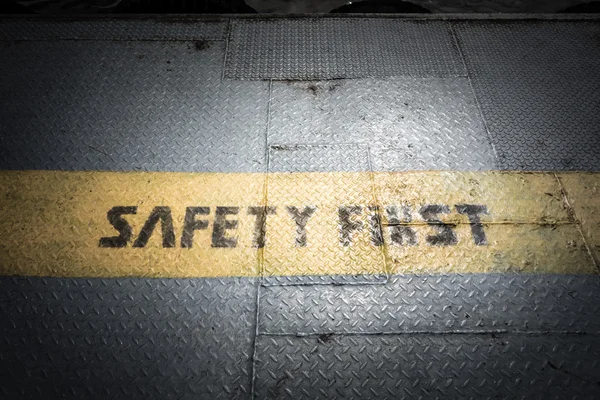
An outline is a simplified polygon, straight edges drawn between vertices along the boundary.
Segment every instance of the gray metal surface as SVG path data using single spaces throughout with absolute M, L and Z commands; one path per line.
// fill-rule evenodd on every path
M 61 21 L 43 20 L 3 20 L 0 24 L 0 41 L 25 40 L 100 40 L 125 41 L 148 40 L 225 40 L 228 20 L 206 19 L 200 21 L 187 18 L 170 18 L 162 19 L 144 19 L 122 20 L 113 19 L 95 20 L 65 20 Z
M 230 39 L 230 52 L 225 69 L 225 76 L 230 79 L 291 79 L 312 80 L 398 76 L 433 77 L 446 77 L 465 76 L 464 66 L 454 45 L 448 24 L 435 21 L 428 23 L 387 19 L 308 19 L 256 20 L 232 20 Z
M 52 42 L 34 43 L 7 41 L 0 49 L 2 119 L 1 168 L 211 171 L 266 171 L 265 136 L 267 118 L 271 120 L 268 143 L 275 145 L 319 144 L 323 145 L 370 144 L 372 170 L 451 169 L 597 169 L 598 136 L 598 80 L 593 73 L 600 63 L 594 42 L 599 26 L 593 22 L 543 22 L 478 21 L 454 23 L 456 35 L 499 158 L 496 162 L 468 78 L 418 78 L 404 77 L 316 82 L 273 82 L 271 111 L 268 117 L 268 83 L 221 80 L 223 63 L 227 57 L 226 75 L 236 58 L 235 33 L 226 58 L 224 43 L 203 41 L 146 43 L 82 42 Z M 437 21 L 404 21 L 385 19 L 330 19 L 321 21 L 303 20 L 237 21 L 267 35 L 272 26 L 290 24 L 332 31 L 351 23 L 368 37 L 370 30 L 391 29 L 388 25 L 441 28 Z M 128 21 L 61 22 L 102 35 L 102 24 L 124 24 Z M 334 56 L 341 65 L 352 65 L 341 55 L 325 48 L 312 49 L 319 64 Z M 128 34 L 140 38 L 138 23 L 170 27 L 165 22 L 133 21 L 130 29 L 115 29 L 124 41 Z M 420 57 L 406 57 L 423 68 L 430 68 L 420 56 L 443 61 L 434 47 L 419 50 Z M 311 75 L 312 61 L 298 52 L 303 63 L 293 66 L 304 75 Z M 187 37 L 177 32 L 186 24 L 174 23 L 168 40 Z M 348 159 L 345 170 L 360 170 L 365 161 Z M 240 68 L 252 75 L 265 66 L 250 63 Z M 456 50 L 452 41 L 442 43 L 452 55 Z M 12 39 L 34 38 L 17 30 Z M 270 42 L 279 49 L 286 46 L 277 37 Z M 189 26 L 211 26 L 220 24 L 195 22 Z M 115 38 L 114 32 L 107 28 L 104 38 Z M 366 58 L 365 66 L 382 64 Z M 349 41 L 342 35 L 335 40 L 343 44 Z M 399 61 L 404 59 L 397 54 L 385 53 Z M 290 37 L 291 43 L 301 44 L 298 37 Z M 0 27 L 19 23 L 5 20 Z M 355 55 L 350 58 L 362 64 L 362 58 Z M 49 38 L 81 36 L 54 36 L 50 28 Z M 462 64 L 459 56 L 451 62 Z
M 198 47 L 195 42 L 100 42 L 61 41 L 57 42 L 13 42 L 0 45 L 0 127 L 0 169 L 129 170 L 244 172 L 266 172 L 265 137 L 267 118 L 268 82 L 221 81 L 225 45 L 220 42 L 205 43 Z
M 250 374 L 256 317 L 256 279 L 184 279 L 180 280 L 128 279 L 88 279 L 0 278 L 0 398 L 74 398 L 148 399 L 248 398 L 251 390 Z
M 557 276 L 497 276 L 473 275 L 440 277 L 406 276 L 393 277 L 389 285 L 285 287 L 261 287 L 259 333 L 254 370 L 256 398 L 356 396 L 460 398 L 483 398 L 504 393 L 504 397 L 553 396 L 561 398 L 598 394 L 598 365 L 598 277 Z M 251 357 L 255 331 L 256 279 L 193 279 L 189 280 L 1 278 L 0 283 L 1 354 L 0 360 L 1 394 L 6 397 L 39 398 L 250 398 Z M 384 336 L 340 336 L 331 332 L 388 334 Z
M 457 23 L 455 29 L 478 100 L 498 154 L 498 162 L 501 169 L 518 170 L 600 170 L 600 76 L 600 47 L 598 43 L 600 36 L 600 25 L 596 22 L 490 22 Z
M 275 287 L 262 287 L 259 308 L 259 333 L 264 334 L 378 333 L 435 332 L 502 331 L 600 333 L 600 320 L 596 317 L 600 311 L 600 277 L 592 276 L 475 274 L 471 275 L 408 275 L 392 276 L 386 285 L 351 286 L 338 287 L 328 286 L 313 286 L 293 288 Z
M 353 172 L 370 171 L 369 158 L 369 147 L 365 144 L 314 144 L 310 145 L 296 144 L 273 144 L 271 143 L 269 147 L 269 172 Z M 289 136 L 295 135 L 291 131 Z
M 229 43 L 203 39 L 224 39 L 225 22 L 164 23 L 159 21 L 60 23 L 0 22 L 0 169 L 135 170 L 232 172 L 282 172 L 441 169 L 599 169 L 599 24 L 597 22 L 406 21 L 386 19 L 235 20 Z M 284 397 L 471 398 L 599 398 L 599 280 L 598 276 L 494 275 L 393 276 L 325 276 L 176 280 L 120 279 L 94 280 L 0 278 L 0 398 L 250 398 Z M 362 79 L 302 82 L 250 81 L 261 79 L 326 79 L 342 77 Z M 385 272 L 384 258 L 372 259 Z M 307 271 L 319 272 L 320 265 L 307 265 Z M 257 314 L 259 338 L 254 348 Z M 454 24 L 457 42 L 449 29 Z
M 269 139 L 270 143 L 293 145 L 297 143 L 332 145 L 343 143 L 359 143 L 370 146 L 372 157 L 372 169 L 378 171 L 443 169 L 460 170 L 483 170 L 496 168 L 495 157 L 471 88 L 466 78 L 389 78 L 311 82 L 273 82 L 270 111 Z M 349 156 L 341 170 L 350 170 L 353 157 Z M 311 168 L 306 163 L 301 168 Z
M 304 338 L 290 337 L 260 337 L 257 346 L 256 378 L 257 398 L 324 399 L 347 399 L 366 398 L 389 399 L 490 399 L 504 398 L 537 399 L 597 398 L 600 394 L 600 362 L 600 342 L 596 337 L 582 336 L 537 336 L 506 334 L 471 335 L 341 336 L 318 335 Z

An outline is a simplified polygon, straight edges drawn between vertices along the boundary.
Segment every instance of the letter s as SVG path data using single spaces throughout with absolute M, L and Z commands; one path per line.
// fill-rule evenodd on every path
M 119 232 L 119 236 L 111 237 L 102 237 L 99 241 L 99 247 L 108 248 L 122 248 L 127 246 L 127 242 L 131 240 L 133 233 L 132 229 L 128 222 L 121 215 L 133 214 L 137 213 L 137 206 L 116 206 L 109 210 L 107 214 L 107 218 L 111 225 Z

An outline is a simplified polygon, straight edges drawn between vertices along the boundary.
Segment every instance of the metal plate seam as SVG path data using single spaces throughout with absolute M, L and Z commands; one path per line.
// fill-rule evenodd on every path
M 263 198 L 262 200 L 264 208 L 268 206 L 268 198 L 269 176 L 270 157 L 269 144 L 269 135 L 271 112 L 272 88 L 272 80 L 269 80 L 268 91 L 268 100 L 266 108 L 267 109 L 265 135 L 265 154 L 264 158 L 266 163 L 266 172 L 264 180 L 263 193 Z M 264 273 L 264 260 L 265 256 L 264 252 L 264 248 L 259 248 L 259 276 L 260 284 L 262 284 Z M 265 217 L 263 228 L 266 229 L 266 219 Z M 225 68 L 223 72 L 225 74 Z
M 568 210 L 569 215 L 574 219 L 577 230 L 578 231 L 590 257 L 596 269 L 600 272 L 600 268 L 599 263 L 595 255 L 592 251 L 590 247 L 587 239 L 582 229 L 581 223 L 581 219 L 577 215 L 576 210 L 573 208 L 569 199 L 568 193 L 564 184 L 557 173 L 553 173 L 560 187 L 563 198 L 564 205 Z
M 429 330 L 397 331 L 377 331 L 373 332 L 355 331 L 334 331 L 312 332 L 308 333 L 300 332 L 279 332 L 275 333 L 263 332 L 257 332 L 257 336 L 266 337 L 295 337 L 300 338 L 326 336 L 352 337 L 375 336 L 423 336 L 474 335 L 479 335 L 498 334 L 510 336 L 545 336 L 549 335 L 560 336 L 600 336 L 600 331 L 585 332 L 577 330 L 573 331 L 557 330 L 530 330 L 532 331 L 501 329 L 490 329 L 486 330 L 445 330 L 441 331 Z
M 382 204 L 379 200 L 378 194 L 377 187 L 371 161 L 371 147 L 367 142 L 367 160 L 369 171 L 369 175 L 371 190 L 371 194 L 375 203 L 373 204 Z M 392 272 L 390 266 L 388 262 L 389 254 L 388 250 L 386 246 L 380 246 L 381 254 L 383 258 L 383 265 L 385 273 L 385 279 L 380 282 L 373 282 L 376 284 L 383 284 L 387 283 Z M 377 223 L 380 237 L 384 237 L 383 227 L 382 223 L 383 217 L 381 208 L 378 207 L 375 211 L 377 218 Z
M 467 80 L 473 96 L 474 101 L 488 138 L 490 146 L 492 150 L 494 157 L 496 166 L 500 165 L 499 164 L 498 154 L 486 119 L 484 114 L 478 97 L 473 85 L 471 78 L 471 74 L 464 56 L 463 51 L 455 31 L 454 29 L 454 25 L 450 23 L 449 29 L 452 40 L 456 48 L 463 65 L 466 75 Z
M 250 395 L 250 400 L 254 400 L 255 398 L 256 372 L 257 344 L 259 333 L 260 306 L 260 288 L 261 290 L 260 278 L 256 280 L 256 306 L 255 325 L 254 336 L 252 342 L 251 368 L 250 375 L 251 382 Z
M 228 19 L 227 21 L 227 25 L 226 25 L 224 38 L 225 44 L 225 52 L 224 59 L 222 67 L 221 80 L 225 80 L 225 73 L 228 56 L 229 50 L 229 46 L 231 37 L 231 33 L 232 29 L 231 30 L 232 19 Z M 269 90 L 269 98 L 270 96 L 270 88 Z

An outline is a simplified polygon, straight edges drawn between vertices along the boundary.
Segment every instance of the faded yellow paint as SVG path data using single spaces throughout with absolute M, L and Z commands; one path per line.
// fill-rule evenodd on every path
M 0 172 L 0 235 L 6 239 L 0 242 L 0 275 L 60 276 L 69 277 L 104 277 L 129 276 L 164 277 L 256 276 L 258 272 L 258 253 L 251 246 L 240 246 L 235 249 L 211 248 L 211 230 L 195 231 L 194 246 L 190 249 L 179 247 L 186 206 L 208 206 L 214 214 L 214 206 L 238 206 L 242 209 L 262 204 L 263 198 L 264 176 L 247 174 L 131 173 L 26 171 L 24 172 Z M 99 248 L 99 238 L 117 235 L 116 231 L 107 221 L 106 212 L 114 206 L 138 206 L 137 214 L 125 216 L 131 224 L 135 235 L 139 233 L 145 221 L 155 206 L 171 206 L 177 248 L 162 248 L 159 225 L 145 248 Z M 254 224 L 253 218 L 241 212 L 237 232 L 239 243 L 250 243 Z
M 591 254 L 599 256 L 600 204 L 598 197 L 600 174 L 565 174 L 500 172 L 319 173 L 279 173 L 273 174 L 57 172 L 51 171 L 4 171 L 0 176 L 0 275 L 80 277 L 187 277 L 411 273 L 504 272 L 544 273 L 597 273 Z M 163 249 L 160 221 L 145 248 L 99 248 L 99 238 L 116 236 L 117 232 L 107 220 L 107 213 L 113 206 L 137 206 L 137 214 L 124 216 L 133 229 L 135 239 L 155 206 L 168 206 L 172 210 L 176 247 Z M 428 225 L 418 211 L 426 204 L 447 205 L 450 213 L 439 215 L 441 222 L 451 224 L 456 234 L 456 243 L 448 246 L 429 245 L 426 238 L 436 234 L 436 227 Z M 237 228 L 228 230 L 225 235 L 238 239 L 236 248 L 218 248 L 210 247 L 216 206 L 236 206 L 241 211 L 228 219 L 239 221 Z M 395 244 L 391 238 L 392 227 L 385 211 L 390 204 L 409 210 L 412 220 L 401 225 L 414 230 L 417 245 Z M 210 215 L 196 217 L 208 220 L 209 228 L 194 231 L 193 248 L 180 248 L 185 212 L 187 206 L 210 207 Z M 489 214 L 480 216 L 487 241 L 484 245 L 476 243 L 467 216 L 456 211 L 458 204 L 486 205 Z M 266 217 L 266 244 L 264 248 L 253 247 L 256 217 L 247 212 L 248 206 L 275 206 L 275 213 Z M 360 211 L 352 215 L 352 221 L 362 225 L 350 233 L 351 245 L 340 244 L 340 224 L 338 212 L 340 206 L 361 206 Z M 316 208 L 306 225 L 306 246 L 299 245 L 297 226 L 285 206 Z M 381 219 L 385 246 L 374 245 L 369 223 Z
M 587 248 L 578 231 L 576 222 L 569 213 L 564 201 L 560 184 L 553 174 L 505 172 L 424 172 L 407 174 L 381 173 L 375 175 L 375 183 L 378 200 L 381 204 L 404 204 L 417 211 L 423 204 L 445 204 L 450 206 L 458 204 L 478 204 L 487 206 L 489 213 L 481 216 L 488 243 L 485 247 L 474 244 L 466 216 L 453 212 L 439 217 L 442 222 L 457 224 L 458 243 L 454 246 L 430 246 L 422 250 L 422 243 L 418 248 L 403 246 L 385 246 L 390 273 L 498 272 L 563 273 L 593 273 L 595 270 Z M 431 226 L 423 226 L 423 221 L 412 221 L 421 239 L 432 232 Z
M 292 174 L 270 174 L 268 179 L 267 196 L 270 205 L 303 207 L 307 205 L 317 207 L 315 212 L 306 225 L 307 242 L 305 247 L 295 246 L 296 225 L 285 210 L 267 219 L 267 245 L 264 249 L 263 274 L 268 275 L 320 275 L 343 274 L 347 275 L 362 274 L 383 274 L 387 273 L 383 249 L 370 244 L 371 236 L 366 215 L 368 206 L 377 204 L 373 190 L 372 177 L 367 173 L 296 173 Z M 343 246 L 340 243 L 338 207 L 356 205 L 363 207 L 363 213 L 352 218 L 363 224 L 363 228 L 352 233 L 352 246 Z
M 581 228 L 594 259 L 597 266 L 600 266 L 600 180 L 597 173 L 564 173 L 559 175 L 559 179 L 563 185 L 569 204 L 572 208 L 577 219 L 581 224 Z

